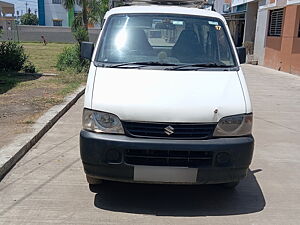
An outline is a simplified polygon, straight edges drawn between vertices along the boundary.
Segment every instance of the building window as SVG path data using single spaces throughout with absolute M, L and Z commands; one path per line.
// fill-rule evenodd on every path
M 62 4 L 62 0 L 52 0 L 52 4 Z
M 277 9 L 279 10 L 274 10 L 270 11 L 270 16 L 269 33 L 268 31 L 269 36 L 281 36 L 282 32 L 283 21 L 284 9 Z
M 53 26 L 62 26 L 62 20 L 53 20 Z
M 298 35 L 299 38 L 300 36 L 300 22 L 299 22 Z

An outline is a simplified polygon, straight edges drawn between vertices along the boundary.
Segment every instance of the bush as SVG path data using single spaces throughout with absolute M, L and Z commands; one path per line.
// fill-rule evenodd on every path
M 36 15 L 31 13 L 27 13 L 23 15 L 22 15 L 20 20 L 22 25 L 38 25 L 38 19 Z
M 28 57 L 25 53 L 24 50 L 23 46 L 14 42 L 2 42 L 0 45 L 0 71 L 20 71 L 22 68 Z
M 80 54 L 80 48 L 79 44 L 76 44 L 76 45 L 69 47 L 64 48 L 63 52 L 60 54 L 58 56 L 57 68 L 61 71 L 69 69 L 74 70 L 78 73 L 83 72 L 87 72 L 88 70 L 89 61 L 84 59 L 81 59 Z
M 24 72 L 29 73 L 36 73 L 37 71 L 36 67 L 35 66 L 32 62 L 28 61 L 27 61 L 24 66 L 23 68 Z
M 83 27 L 79 27 L 77 28 L 72 32 L 74 37 L 77 41 L 79 43 L 83 42 L 84 41 L 88 41 L 89 39 L 88 33 L 86 29 Z

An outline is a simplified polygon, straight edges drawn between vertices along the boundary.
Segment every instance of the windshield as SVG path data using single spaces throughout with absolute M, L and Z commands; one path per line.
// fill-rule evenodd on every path
M 143 63 L 162 65 L 212 65 L 230 67 L 237 66 L 233 54 L 233 50 L 229 41 L 226 30 L 222 21 L 218 19 L 205 17 L 164 14 L 128 14 L 124 15 L 115 15 L 110 17 L 104 29 L 104 35 L 101 40 L 100 46 L 96 58 L 97 62 L 112 64 Z

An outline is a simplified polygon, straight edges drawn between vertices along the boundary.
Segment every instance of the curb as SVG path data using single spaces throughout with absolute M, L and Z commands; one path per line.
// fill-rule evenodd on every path
M 29 151 L 58 120 L 75 104 L 80 97 L 84 94 L 85 88 L 86 87 L 82 86 L 73 94 L 65 98 L 63 103 L 55 106 L 50 109 L 42 116 L 36 121 L 33 127 L 33 132 L 27 134 L 23 134 L 17 137 L 14 142 L 0 149 L 0 182 L 6 175 L 25 154 Z

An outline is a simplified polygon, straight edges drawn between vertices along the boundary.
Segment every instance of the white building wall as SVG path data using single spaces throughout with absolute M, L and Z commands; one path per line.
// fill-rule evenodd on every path
M 232 0 L 232 7 L 235 6 L 236 6 L 247 3 L 254 1 L 256 0 Z
M 44 0 L 45 2 L 45 25 L 48 26 L 53 26 L 53 20 L 62 20 L 62 26 L 67 27 L 68 25 L 68 11 L 64 8 L 63 4 L 52 4 L 52 0 Z
M 300 0 L 287 0 L 287 5 L 296 4 L 300 4 Z
M 217 12 L 221 14 L 223 14 L 223 10 L 224 0 L 219 0 L 215 1 L 215 7 L 214 5 L 216 12 Z
M 259 8 L 257 16 L 257 22 L 255 39 L 254 52 L 254 59 L 257 60 L 259 65 L 263 65 L 264 63 L 265 49 L 265 45 L 268 29 L 268 20 L 269 14 L 268 10 L 261 8 Z M 260 2 L 259 6 L 261 6 L 265 4 L 264 1 L 260 1 L 259 4 Z
M 79 12 L 82 11 L 82 7 L 76 4 L 75 3 L 74 10 L 75 12 Z

